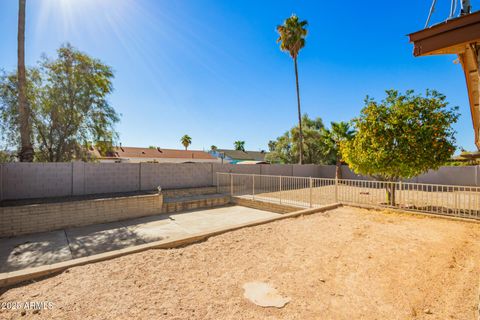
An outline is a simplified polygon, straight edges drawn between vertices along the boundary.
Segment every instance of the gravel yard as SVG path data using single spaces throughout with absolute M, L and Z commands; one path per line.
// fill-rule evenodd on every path
M 343 207 L 328 212 L 246 228 L 210 238 L 206 241 L 182 248 L 167 250 L 151 250 L 107 261 L 74 268 L 56 276 L 2 291 L 0 303 L 32 301 L 47 301 L 53 303 L 53 308 L 36 312 L 29 310 L 0 310 L 0 318 L 115 319 L 408 319 L 477 319 L 480 265 L 480 224 L 404 214 L 373 211 L 348 207 Z M 281 295 L 291 299 L 283 309 L 257 307 L 243 297 L 243 284 L 251 281 L 264 281 L 274 286 Z

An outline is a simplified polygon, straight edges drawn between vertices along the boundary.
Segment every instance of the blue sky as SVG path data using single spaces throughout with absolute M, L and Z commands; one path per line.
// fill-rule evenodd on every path
M 166 148 L 181 148 L 180 137 L 187 133 L 193 138 L 192 149 L 208 149 L 213 144 L 221 148 L 232 148 L 234 140 L 245 140 L 247 150 L 267 149 L 268 140 L 276 138 L 295 124 L 297 118 L 293 61 L 277 48 L 275 27 L 294 12 L 310 23 L 307 44 L 299 55 L 299 75 L 303 111 L 313 117 L 320 116 L 327 125 L 332 121 L 349 120 L 359 114 L 366 94 L 381 100 L 385 89 L 395 88 L 400 90 L 413 89 L 422 92 L 427 88 L 436 89 L 445 94 L 449 102 L 460 107 L 461 117 L 456 125 L 458 146 L 474 150 L 473 133 L 464 76 L 460 65 L 453 63 L 455 56 L 414 58 L 407 34 L 421 29 L 425 23 L 431 0 L 409 0 L 393 2 L 375 0 L 369 1 L 341 1 L 199 0 L 27 0 L 26 60 L 28 65 L 34 65 L 43 52 L 51 57 L 60 45 L 66 42 L 112 66 L 115 70 L 114 89 L 110 102 L 122 116 L 117 128 L 120 134 L 120 141 L 126 146 L 145 146 L 154 145 Z M 0 5 L 0 68 L 14 71 L 16 64 L 17 1 L 4 1 Z M 433 20 L 440 21 L 448 15 L 449 0 L 439 1 Z

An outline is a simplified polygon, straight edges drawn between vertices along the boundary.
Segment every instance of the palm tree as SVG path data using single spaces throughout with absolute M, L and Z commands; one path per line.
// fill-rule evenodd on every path
M 245 141 L 235 141 L 234 144 L 235 150 L 244 151 L 245 151 Z
M 292 16 L 285 20 L 283 25 L 276 26 L 279 37 L 276 42 L 280 44 L 280 49 L 283 51 L 288 52 L 294 61 L 296 84 L 298 114 L 299 130 L 299 163 L 303 164 L 303 137 L 301 113 L 300 98 L 298 74 L 297 60 L 299 52 L 305 45 L 305 38 L 307 34 L 306 26 L 308 25 L 307 20 L 299 21 L 299 17 L 292 13 Z
M 216 147 L 218 146 L 212 145 L 210 148 L 212 152 L 216 152 L 218 148 Z
M 272 140 L 271 139 L 268 143 L 268 147 L 270 152 L 272 152 L 276 149 L 277 143 L 276 141 Z
M 186 151 L 188 147 L 190 145 L 191 145 L 192 140 L 190 136 L 186 135 L 185 135 L 180 139 L 182 140 L 180 140 L 182 144 L 185 148 Z
M 33 162 L 34 152 L 31 141 L 30 111 L 27 100 L 26 89 L 25 51 L 25 16 L 26 0 L 19 0 L 18 27 L 18 36 L 17 41 L 18 46 L 17 57 L 18 97 L 18 113 L 20 129 L 20 136 L 21 148 L 19 154 L 19 160 L 22 162 Z
M 330 130 L 324 129 L 324 135 L 326 139 L 328 148 L 327 153 L 332 155 L 335 159 L 336 167 L 336 179 L 342 179 L 341 166 L 342 158 L 340 150 L 340 144 L 344 141 L 350 140 L 354 137 L 355 131 L 351 128 L 349 123 L 341 121 L 342 122 L 332 122 Z

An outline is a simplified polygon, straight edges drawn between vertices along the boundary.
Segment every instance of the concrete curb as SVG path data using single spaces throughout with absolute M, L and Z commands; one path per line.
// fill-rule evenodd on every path
M 214 236 L 222 234 L 227 232 L 249 227 L 265 224 L 276 221 L 290 218 L 294 218 L 305 215 L 328 211 L 342 206 L 339 202 L 331 205 L 297 211 L 272 218 L 266 218 L 225 228 L 220 228 L 205 232 L 197 233 L 187 237 L 183 237 L 171 238 L 167 240 L 163 240 L 103 253 L 62 262 L 53 264 L 0 274 L 0 288 L 8 287 L 30 280 L 36 279 L 61 272 L 72 267 L 103 261 L 119 257 L 152 249 L 166 249 L 179 247 L 202 241 Z

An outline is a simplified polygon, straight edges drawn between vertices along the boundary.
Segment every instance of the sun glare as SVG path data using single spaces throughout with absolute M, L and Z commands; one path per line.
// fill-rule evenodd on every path
M 120 50 L 118 57 L 127 58 L 133 62 L 137 68 L 143 68 L 150 77 L 149 82 L 154 83 L 157 90 L 170 95 L 170 82 L 157 75 L 169 73 L 182 74 L 184 65 L 176 63 L 177 55 L 167 50 L 160 50 L 158 44 L 161 43 L 163 48 L 167 47 L 180 48 L 186 59 L 200 66 L 214 77 L 226 77 L 217 66 L 214 56 L 219 55 L 227 56 L 236 62 L 237 55 L 233 55 L 226 51 L 214 41 L 203 35 L 212 33 L 211 27 L 200 19 L 192 18 L 192 13 L 179 2 L 171 1 L 161 1 L 155 2 L 131 0 L 38 0 L 35 8 L 38 19 L 34 28 L 35 35 L 31 41 L 38 41 L 37 45 L 41 46 L 41 42 L 47 38 L 58 46 L 63 43 L 68 42 L 80 49 L 84 48 L 83 44 L 99 48 L 109 46 L 116 50 Z M 202 49 L 207 47 L 217 54 L 202 54 Z M 182 22 L 189 20 L 188 25 Z
M 46 28 L 54 27 L 56 32 L 61 34 L 64 38 L 73 35 L 84 35 L 88 37 L 93 37 L 100 32 L 108 32 L 108 29 L 114 27 L 118 24 L 124 24 L 128 17 L 136 11 L 134 0 L 42 0 L 39 4 L 39 17 L 36 31 L 43 34 L 47 32 Z

